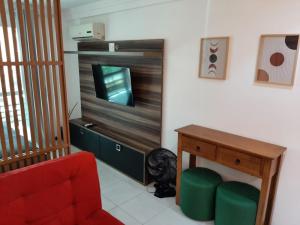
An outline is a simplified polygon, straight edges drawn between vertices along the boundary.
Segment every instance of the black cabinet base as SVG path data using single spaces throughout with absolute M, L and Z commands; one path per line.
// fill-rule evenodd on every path
M 78 124 L 74 123 L 70 120 L 70 132 L 71 144 L 79 148 L 80 149 L 94 153 L 97 158 L 103 161 L 109 165 L 115 168 L 126 175 L 144 184 L 148 184 L 148 181 L 145 169 L 145 154 L 127 146 L 121 144 L 116 141 L 88 129 Z

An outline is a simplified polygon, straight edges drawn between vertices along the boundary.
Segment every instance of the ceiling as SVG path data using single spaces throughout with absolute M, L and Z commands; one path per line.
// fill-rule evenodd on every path
M 117 12 L 133 9 L 151 6 L 153 5 L 169 3 L 177 1 L 182 1 L 180 0 L 61 0 L 63 10 L 69 13 L 65 13 L 71 18 L 77 18 L 77 19 L 81 18 L 107 14 Z
M 106 0 L 61 0 L 61 4 L 63 9 L 75 7 L 85 4 L 95 2 L 104 1 Z

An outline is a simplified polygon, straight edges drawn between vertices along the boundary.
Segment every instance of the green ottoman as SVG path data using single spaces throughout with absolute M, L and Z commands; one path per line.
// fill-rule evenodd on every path
M 180 205 L 181 209 L 184 214 L 192 219 L 202 221 L 214 220 L 215 204 L 215 197 L 217 186 L 223 181 L 220 175 L 213 171 L 205 168 L 193 168 L 186 170 L 182 173 L 181 182 L 180 201 Z
M 259 198 L 259 190 L 254 187 L 247 184 L 242 183 L 238 182 L 227 182 L 220 185 L 217 190 L 216 201 L 216 212 L 215 225 L 255 225 L 256 221 L 256 217 L 257 209 Z

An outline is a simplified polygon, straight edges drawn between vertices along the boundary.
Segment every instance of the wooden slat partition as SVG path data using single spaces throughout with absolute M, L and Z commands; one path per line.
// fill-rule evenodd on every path
M 41 0 L 40 3 L 40 14 L 41 18 L 42 36 L 44 53 L 44 57 L 45 61 L 48 61 L 49 60 L 48 53 L 48 49 L 46 31 L 45 11 L 45 9 L 44 0 Z M 49 104 L 49 122 L 51 133 L 51 145 L 54 146 L 55 146 L 55 140 L 54 125 L 54 121 L 53 108 L 52 104 Z M 52 99 L 52 95 L 53 95 L 51 87 L 50 74 L 50 70 L 49 66 L 45 66 L 46 76 L 46 87 L 48 92 L 47 94 L 48 98 L 48 102 L 53 102 Z M 56 154 L 53 155 L 55 155 L 54 158 L 56 158 Z M 48 159 L 50 156 L 51 155 L 48 155 Z
M 7 155 L 6 142 L 5 144 L 4 130 L 3 128 L 2 117 L 0 113 L 0 135 L 2 150 L 2 156 L 4 161 L 7 161 L 8 158 Z M 0 172 L 4 171 L 8 171 L 9 167 L 8 169 L 8 166 L 4 166 L 3 169 L 1 166 L 1 168 L 2 171 Z
M 35 114 L 34 114 L 36 121 L 35 126 L 36 124 L 37 129 L 38 143 L 39 148 L 43 153 L 43 142 L 42 133 L 41 122 L 42 124 L 41 117 L 41 108 L 39 90 L 38 83 L 37 83 L 39 79 L 36 66 L 34 66 L 34 65 L 30 67 L 31 73 L 32 71 L 31 78 L 33 88 L 33 92 L 35 109 Z M 28 46 L 29 50 L 28 52 L 30 59 L 34 59 L 35 57 L 34 47 L 36 47 L 33 38 L 34 33 L 33 32 L 33 28 L 34 30 L 32 23 L 31 6 L 29 0 L 25 0 L 25 13 L 26 23 L 28 35 Z M 37 148 L 33 148 L 33 151 L 35 155 L 37 154 L 36 149 Z
M 7 61 L 11 61 L 11 54 L 10 50 L 8 46 L 10 46 L 10 41 L 8 35 L 8 27 L 5 9 L 4 2 L 5 1 L 0 1 L 0 9 L 2 25 L 3 33 L 4 37 L 5 49 L 2 49 L 1 55 L 6 53 Z M 16 107 L 16 101 L 14 84 L 13 77 L 12 67 L 7 67 L 8 73 L 9 86 L 11 95 L 11 99 L 13 111 L 13 116 L 15 127 L 19 127 L 17 114 Z M 20 150 L 20 154 L 22 154 L 21 151 L 21 145 L 20 134 L 19 129 L 15 129 L 16 133 L 17 146 L 13 146 L 16 147 Z M 13 148 L 10 148 L 10 153 L 12 158 L 16 157 L 15 156 L 15 152 Z M 7 123 L 11 123 L 10 119 L 6 118 L 7 119 Z
M 26 153 L 29 154 L 29 146 L 27 128 L 25 113 L 25 109 L 23 97 L 19 97 L 24 95 L 23 94 L 22 88 L 21 73 L 20 68 L 18 65 L 16 68 L 17 85 L 18 87 L 18 92 L 20 104 L 22 121 L 22 125 L 24 137 L 25 149 Z M 17 42 L 16 23 L 14 14 L 10 13 L 10 19 L 12 31 L 13 47 L 14 49 L 15 61 L 19 63 L 18 43 Z M 14 11 L 13 3 L 14 2 L 10 1 L 8 3 L 10 12 Z M 19 157 L 23 154 L 22 150 L 22 146 L 18 146 Z M 24 165 L 21 161 L 21 166 L 25 166 Z
M 61 17 L 61 6 L 58 1 L 54 1 L 54 6 L 55 4 L 54 10 L 54 14 L 58 16 L 54 16 L 56 32 L 56 43 L 57 49 L 58 61 L 62 62 L 64 57 L 63 46 L 63 41 L 61 36 L 62 32 Z M 69 143 L 70 141 L 69 132 L 69 124 L 67 120 L 65 120 L 67 119 L 63 120 L 63 133 L 64 139 Z M 59 68 L 59 79 L 60 87 L 65 86 L 67 85 L 65 83 L 64 68 L 65 67 L 61 66 Z M 62 104 L 62 115 L 63 119 L 68 117 L 67 110 L 67 104 Z M 62 89 L 60 89 L 61 102 L 66 102 L 67 100 L 67 95 L 66 91 L 62 91 Z M 70 149 L 69 148 L 65 148 L 64 150 L 65 154 L 69 154 L 70 153 Z
M 0 173 L 42 161 L 63 156 L 70 153 L 69 149 L 70 145 L 69 135 L 66 90 L 64 71 L 61 15 L 60 0 L 2 0 L 0 5 L 0 103 L 3 102 L 4 110 L 0 114 Z
M 54 43 L 53 26 L 53 22 L 51 14 L 52 14 L 52 6 L 51 1 L 47 1 L 47 7 L 49 34 L 50 46 L 51 56 L 51 60 L 54 60 L 55 58 L 55 48 Z M 56 126 L 57 132 L 56 130 L 57 135 L 58 145 L 61 146 L 62 144 L 62 138 L 60 126 L 60 111 L 59 107 L 55 107 L 56 115 Z M 57 77 L 56 69 L 56 65 L 52 65 L 52 69 L 53 77 L 52 75 L 53 81 L 53 85 L 54 93 L 59 93 L 58 92 Z M 54 94 L 55 100 L 55 102 L 59 102 L 59 99 L 57 94 L 55 96 Z M 59 156 L 62 156 L 62 148 L 59 148 Z
M 25 30 L 25 23 L 23 19 L 23 9 L 21 0 L 17 0 L 17 8 L 19 24 L 20 34 L 21 46 L 22 57 L 23 61 L 27 58 L 27 54 Z M 31 106 L 33 106 L 33 100 L 31 94 L 27 94 L 27 100 L 28 110 L 30 125 L 30 129 L 32 144 L 32 149 L 36 149 L 36 145 L 35 132 L 34 123 L 33 110 Z M 29 68 L 27 64 L 24 64 L 24 71 L 25 79 L 24 77 L 26 89 L 26 93 L 31 93 L 29 74 Z M 25 154 L 29 154 L 28 150 Z

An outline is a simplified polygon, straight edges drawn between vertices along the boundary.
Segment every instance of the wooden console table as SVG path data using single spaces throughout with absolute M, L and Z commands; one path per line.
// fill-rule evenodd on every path
M 182 168 L 182 152 L 184 151 L 190 153 L 190 159 L 189 166 L 191 168 L 196 166 L 196 157 L 199 156 L 249 174 L 262 179 L 261 189 L 256 221 L 256 225 L 270 225 L 271 223 L 272 212 L 278 181 L 283 155 L 286 149 L 287 148 L 275 145 L 247 138 L 195 125 L 190 125 L 176 130 L 178 133 L 178 149 L 177 170 L 176 203 L 179 204 L 180 200 L 179 198 Z

